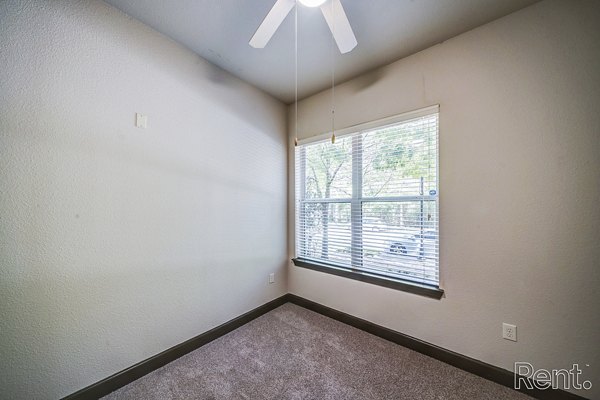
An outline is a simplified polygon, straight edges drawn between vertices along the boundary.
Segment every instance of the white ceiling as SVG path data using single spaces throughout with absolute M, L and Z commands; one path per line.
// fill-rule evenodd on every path
M 202 57 L 287 103 L 294 101 L 294 11 L 289 14 L 265 49 L 253 49 L 248 42 L 276 0 L 105 0 L 105 1 L 184 45 Z M 534 3 L 539 0 L 341 0 L 359 43 L 352 52 L 342 55 L 335 50 L 335 68 L 336 82 L 342 82 L 374 68 L 407 56 Z M 298 61 L 299 99 L 331 87 L 332 40 L 330 32 L 320 10 L 298 5 Z

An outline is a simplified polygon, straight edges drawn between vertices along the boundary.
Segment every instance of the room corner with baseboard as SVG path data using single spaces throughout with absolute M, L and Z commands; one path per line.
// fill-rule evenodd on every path
M 10 399 L 422 399 L 600 399 L 600 319 L 595 289 L 600 283 L 600 206 L 600 114 L 596 111 L 600 96 L 600 3 L 590 0 L 466 0 L 462 2 L 420 2 L 336 0 L 280 0 L 200 2 L 66 1 L 9 0 L 0 3 L 0 361 L 0 397 Z

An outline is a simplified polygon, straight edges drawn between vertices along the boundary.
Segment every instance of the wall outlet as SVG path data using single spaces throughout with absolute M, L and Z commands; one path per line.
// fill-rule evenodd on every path
M 270 273 L 269 276 L 269 284 L 271 284 L 275 283 L 275 275 L 274 273 Z
M 503 338 L 507 340 L 515 341 L 516 343 L 517 339 L 517 329 L 516 325 L 508 324 L 503 322 L 502 326 L 502 330 Z
M 138 128 L 146 129 L 147 127 L 147 115 L 144 115 L 140 113 L 136 113 L 135 116 L 135 126 Z

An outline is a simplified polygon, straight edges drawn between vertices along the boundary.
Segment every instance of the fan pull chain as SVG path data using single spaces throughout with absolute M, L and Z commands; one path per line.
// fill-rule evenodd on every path
M 296 0 L 295 9 L 295 69 L 295 131 L 294 146 L 297 147 L 298 145 L 298 5 Z
M 332 86 L 332 97 L 331 101 L 332 101 L 331 107 L 332 119 L 332 130 L 331 143 L 335 145 L 335 42 L 334 38 L 335 34 L 335 18 L 332 18 L 332 24 L 331 29 L 332 27 L 331 48 L 331 72 L 332 80 L 331 78 Z M 334 13 L 334 8 L 333 1 L 331 1 L 332 16 Z

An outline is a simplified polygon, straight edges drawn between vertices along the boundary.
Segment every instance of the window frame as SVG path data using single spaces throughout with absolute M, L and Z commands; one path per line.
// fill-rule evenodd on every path
M 296 228 L 294 232 L 297 236 L 300 222 L 298 208 L 308 203 L 325 204 L 333 204 L 337 203 L 350 204 L 351 244 L 351 249 L 362 248 L 362 214 L 363 204 L 371 202 L 392 202 L 396 203 L 420 201 L 435 201 L 438 218 L 438 245 L 440 224 L 439 215 L 439 105 L 433 106 L 354 126 L 336 132 L 336 138 L 352 135 L 352 196 L 347 198 L 305 199 L 306 169 L 302 168 L 296 172 L 296 161 L 294 167 L 295 175 L 299 180 L 299 192 L 300 198 L 294 200 Z M 404 196 L 362 197 L 362 137 L 361 132 L 379 128 L 438 113 L 436 164 L 436 176 L 438 193 L 434 195 L 425 194 Z M 439 246 L 437 255 L 438 275 L 438 285 L 431 285 L 360 269 L 362 258 L 357 252 L 351 250 L 351 258 L 350 267 L 341 266 L 336 264 L 299 256 L 298 251 L 306 246 L 301 245 L 304 235 L 295 238 L 296 257 L 291 260 L 296 266 L 331 274 L 437 299 L 441 298 L 445 292 L 439 286 L 439 267 L 440 263 Z M 298 141 L 300 158 L 306 158 L 306 149 L 303 145 L 319 142 L 329 138 L 329 133 Z M 306 162 L 299 163 L 305 166 Z

